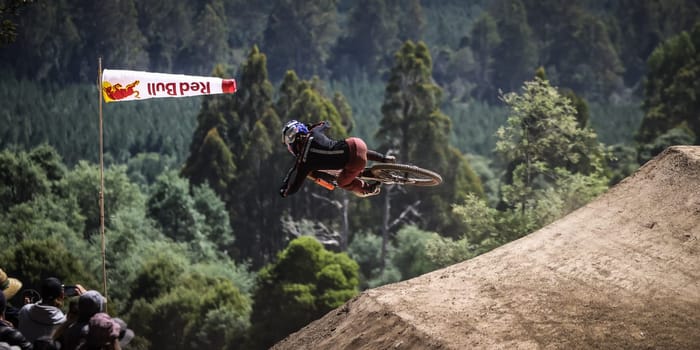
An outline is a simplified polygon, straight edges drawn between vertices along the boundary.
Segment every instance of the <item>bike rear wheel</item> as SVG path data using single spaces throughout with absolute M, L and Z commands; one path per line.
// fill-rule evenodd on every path
M 435 186 L 442 183 L 442 178 L 438 173 L 412 165 L 402 164 L 378 163 L 368 169 L 373 176 L 371 180 L 379 181 L 386 184 L 394 184 L 420 186 Z

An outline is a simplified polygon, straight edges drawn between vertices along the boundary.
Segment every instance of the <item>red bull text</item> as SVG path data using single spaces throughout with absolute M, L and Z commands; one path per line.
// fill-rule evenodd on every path
M 160 82 L 158 83 L 147 83 L 147 91 L 150 96 L 158 96 L 158 92 L 164 92 L 170 96 L 184 96 L 186 92 L 197 92 L 201 94 L 211 94 L 210 83 L 208 82 L 181 82 L 177 83 L 173 82 L 167 83 Z

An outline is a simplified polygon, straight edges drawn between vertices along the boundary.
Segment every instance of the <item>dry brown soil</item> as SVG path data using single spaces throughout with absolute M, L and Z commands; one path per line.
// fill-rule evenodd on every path
M 676 146 L 668 149 L 591 203 L 534 233 L 470 260 L 405 281 L 368 290 L 278 343 L 272 349 L 625 349 L 700 349 L 700 146 Z

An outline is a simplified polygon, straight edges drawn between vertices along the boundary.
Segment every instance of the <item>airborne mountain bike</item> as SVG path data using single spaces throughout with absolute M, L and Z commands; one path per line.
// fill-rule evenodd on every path
M 438 173 L 414 165 L 394 163 L 377 163 L 367 167 L 356 177 L 367 182 L 378 182 L 385 184 L 405 185 L 427 187 L 432 186 L 436 186 L 442 183 L 442 178 Z M 334 190 L 337 186 L 336 179 L 341 170 L 315 170 L 308 175 L 315 183 L 329 190 Z

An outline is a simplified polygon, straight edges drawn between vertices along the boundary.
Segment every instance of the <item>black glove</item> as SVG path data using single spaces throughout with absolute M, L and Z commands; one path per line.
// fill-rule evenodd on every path
M 319 128 L 320 131 L 323 131 L 330 128 L 331 126 L 330 122 L 326 121 L 322 121 L 315 124 L 307 124 L 307 128 L 310 130 L 317 128 Z

